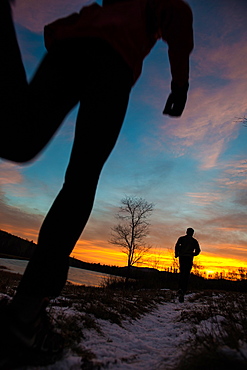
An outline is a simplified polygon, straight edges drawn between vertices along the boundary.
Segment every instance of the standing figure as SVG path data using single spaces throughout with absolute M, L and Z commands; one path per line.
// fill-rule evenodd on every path
M 175 246 L 175 258 L 179 257 L 180 272 L 179 279 L 179 288 L 178 293 L 180 302 L 184 302 L 184 294 L 186 293 L 190 274 L 193 264 L 193 257 L 199 255 L 201 251 L 198 241 L 193 237 L 194 231 L 192 228 L 188 228 L 185 236 L 180 236 Z
M 175 117 L 180 117 L 185 107 L 189 82 L 189 57 L 193 47 L 192 13 L 190 7 L 182 0 L 104 0 L 102 7 L 96 3 L 82 8 L 80 12 L 58 20 L 45 27 L 44 34 L 47 51 L 31 81 L 28 83 L 16 37 L 11 12 L 10 0 L 0 0 L 0 101 L 1 119 L 0 156 L 5 159 L 20 163 L 27 162 L 34 158 L 43 150 L 67 115 L 76 104 L 80 103 L 76 124 L 73 146 L 63 185 L 44 220 L 40 230 L 36 250 L 27 267 L 13 300 L 2 317 L 0 336 L 4 335 L 7 343 L 20 343 L 28 349 L 57 351 L 53 333 L 49 334 L 44 318 L 45 308 L 50 299 L 59 295 L 67 279 L 69 257 L 86 224 L 93 206 L 99 175 L 117 140 L 127 109 L 130 91 L 141 73 L 143 60 L 160 38 L 167 42 L 171 73 L 171 91 L 164 108 L 163 114 Z

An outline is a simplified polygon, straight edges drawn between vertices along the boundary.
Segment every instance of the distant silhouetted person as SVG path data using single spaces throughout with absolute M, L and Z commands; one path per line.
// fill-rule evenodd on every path
M 184 302 L 184 294 L 186 293 L 190 274 L 193 264 L 193 258 L 198 255 L 201 251 L 198 241 L 193 237 L 194 231 L 192 228 L 188 228 L 185 236 L 180 236 L 175 246 L 175 258 L 179 257 L 180 272 L 179 279 L 179 289 L 178 293 L 180 302 Z
M 12 336 L 30 349 L 38 345 L 35 340 L 36 333 L 41 324 L 46 304 L 50 298 L 58 296 L 66 281 L 69 264 L 68 259 L 87 222 L 92 208 L 99 176 L 103 167 L 117 140 L 125 115 L 131 89 L 141 73 L 143 60 L 153 47 L 158 39 L 163 39 L 168 45 L 168 49 L 171 73 L 171 93 L 167 100 L 163 113 L 175 117 L 181 116 L 186 103 L 189 77 L 189 56 L 193 48 L 192 13 L 190 7 L 181 0 L 105 0 L 102 7 L 96 3 L 82 8 L 80 12 L 59 20 L 45 27 L 44 34 L 47 52 L 30 82 L 27 81 L 13 25 L 10 5 L 8 0 L 0 0 L 0 89 L 1 93 L 0 104 L 1 119 L 0 154 L 2 158 L 21 163 L 30 161 L 46 146 L 67 115 L 76 104 L 80 103 L 76 124 L 73 146 L 63 185 L 41 227 L 36 252 L 28 265 L 16 294 L 5 314 L 5 330 L 1 325 L 1 333 L 11 327 L 10 341 Z

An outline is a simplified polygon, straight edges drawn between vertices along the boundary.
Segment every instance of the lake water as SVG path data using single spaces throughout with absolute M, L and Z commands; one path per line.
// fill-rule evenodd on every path
M 105 274 L 93 271 L 81 269 L 73 267 L 70 267 L 68 277 L 68 281 L 74 284 L 84 285 L 89 286 L 96 286 L 96 287 L 100 286 L 104 279 L 110 276 L 110 275 Z M 11 259 L 0 258 L 0 269 L 3 269 L 15 273 L 23 274 L 24 271 L 28 262 L 23 260 L 19 260 Z

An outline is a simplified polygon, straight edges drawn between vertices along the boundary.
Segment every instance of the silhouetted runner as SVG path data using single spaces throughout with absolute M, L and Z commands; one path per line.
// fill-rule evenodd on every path
M 81 11 L 59 20 L 45 27 L 45 44 L 48 51 L 41 62 L 32 80 L 28 84 L 15 33 L 9 0 L 0 0 L 0 42 L 1 58 L 0 62 L 1 120 L 0 153 L 2 158 L 21 163 L 33 160 L 47 144 L 72 108 L 79 102 L 80 104 L 76 124 L 74 142 L 62 189 L 57 196 L 40 229 L 36 252 L 28 265 L 13 301 L 5 314 L 9 316 L 5 326 L 11 325 L 12 334 L 28 348 L 32 348 L 36 342 L 29 341 L 27 331 L 23 329 L 23 325 L 36 335 L 35 329 L 50 298 L 59 295 L 67 279 L 68 259 L 87 222 L 92 208 L 99 176 L 103 166 L 112 150 L 118 137 L 126 112 L 130 91 L 141 73 L 143 60 L 153 47 L 158 39 L 162 38 L 167 44 L 172 78 L 171 91 L 166 103 L 163 114 L 176 117 L 181 116 L 186 103 L 189 77 L 189 56 L 193 48 L 192 13 L 190 7 L 181 0 L 105 0 L 102 7 L 95 3 L 89 6 L 83 7 Z
M 179 289 L 178 293 L 180 302 L 184 302 L 184 294 L 186 293 L 190 274 L 193 264 L 193 258 L 198 255 L 201 251 L 198 241 L 193 237 L 194 231 L 192 228 L 188 228 L 185 236 L 180 236 L 175 246 L 175 258 L 179 257 L 180 272 L 179 279 Z

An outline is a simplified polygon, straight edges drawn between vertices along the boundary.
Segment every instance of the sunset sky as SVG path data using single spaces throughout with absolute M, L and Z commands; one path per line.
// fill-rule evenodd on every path
M 247 268 L 247 155 L 246 151 L 247 129 L 239 118 L 247 116 L 247 0 L 189 0 L 194 16 L 195 48 L 191 57 L 191 75 L 188 102 L 182 117 L 173 119 L 161 114 L 170 90 L 170 73 L 167 55 L 167 45 L 160 40 L 145 61 L 142 75 L 133 89 L 126 118 L 117 144 L 102 172 L 92 215 L 72 255 L 85 261 L 122 266 L 126 265 L 126 257 L 119 249 L 108 242 L 112 226 L 116 223 L 115 215 L 124 195 L 141 197 L 154 205 L 148 242 L 153 246 L 152 255 L 148 256 L 149 265 L 154 266 L 156 261 L 161 269 L 170 265 L 171 252 L 178 237 L 184 234 L 187 227 L 193 227 L 203 252 L 196 261 L 208 270 L 216 271 L 232 269 L 240 266 Z M 76 113 L 76 108 L 67 118 L 55 137 L 34 163 L 22 166 L 6 161 L 0 161 L 0 229 L 36 242 L 40 225 L 61 186 L 72 143 Z M 81 9 L 81 5 L 91 3 L 84 0 L 16 0 L 14 11 L 17 32 L 27 73 L 31 77 L 45 51 L 43 40 L 43 26 L 57 18 Z

